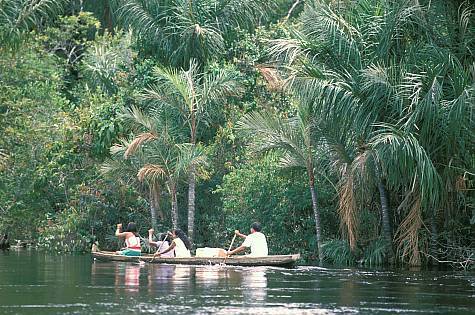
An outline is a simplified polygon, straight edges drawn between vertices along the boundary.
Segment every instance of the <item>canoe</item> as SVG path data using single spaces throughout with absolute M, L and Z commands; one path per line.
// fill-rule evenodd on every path
M 157 264 L 174 264 L 197 265 L 211 265 L 222 264 L 225 258 L 192 257 L 184 258 L 168 258 L 156 257 L 154 260 L 152 254 L 144 254 L 139 257 L 134 257 L 119 255 L 114 252 L 100 251 L 92 252 L 93 258 L 103 261 L 141 262 L 140 261 Z M 258 257 L 240 256 L 228 257 L 226 260 L 226 265 L 235 266 L 271 266 L 291 268 L 295 266 L 296 262 L 300 257 L 300 254 L 293 254 L 291 255 L 271 255 L 264 257 Z

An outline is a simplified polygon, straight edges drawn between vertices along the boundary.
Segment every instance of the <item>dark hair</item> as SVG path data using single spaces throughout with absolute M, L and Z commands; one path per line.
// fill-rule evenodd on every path
M 182 240 L 188 250 L 191 250 L 192 245 L 190 241 L 184 232 L 180 229 L 175 229 L 174 232 L 176 236 Z
M 165 241 L 167 238 L 167 233 L 160 233 L 158 239 L 160 241 Z
M 137 233 L 137 228 L 135 223 L 133 222 L 129 222 L 127 226 L 126 232 L 131 232 L 135 234 Z
M 262 229 L 261 224 L 257 222 L 255 222 L 251 224 L 251 228 L 255 230 L 256 232 L 260 232 Z

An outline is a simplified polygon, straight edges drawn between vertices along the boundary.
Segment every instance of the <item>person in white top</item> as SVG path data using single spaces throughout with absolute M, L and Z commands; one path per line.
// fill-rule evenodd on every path
M 170 244 L 168 240 L 172 238 L 165 233 L 161 233 L 159 237 L 159 241 L 153 241 L 153 239 L 154 229 L 150 229 L 148 230 L 149 236 L 148 240 L 151 246 L 156 246 L 158 250 L 163 251 L 167 250 L 169 248 Z M 175 252 L 176 251 L 172 250 L 164 254 L 160 257 L 171 258 L 175 257 Z
M 247 235 L 241 234 L 239 230 L 235 230 L 235 234 L 245 239 L 242 245 L 233 250 L 227 252 L 227 255 L 230 256 L 243 251 L 250 247 L 251 249 L 251 254 L 248 256 L 255 257 L 261 257 L 268 256 L 268 250 L 267 241 L 265 235 L 261 233 L 262 227 L 258 222 L 254 222 L 251 226 L 251 234 Z
M 156 256 L 159 257 L 173 250 L 175 251 L 175 257 L 179 258 L 182 257 L 191 257 L 190 248 L 191 250 L 191 243 L 185 233 L 180 229 L 174 229 L 169 235 L 174 239 L 170 245 L 167 250 L 157 252 Z

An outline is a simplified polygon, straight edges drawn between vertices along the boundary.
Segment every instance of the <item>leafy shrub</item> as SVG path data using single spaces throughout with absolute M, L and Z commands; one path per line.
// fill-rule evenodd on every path
M 385 240 L 381 237 L 373 241 L 365 247 L 362 258 L 361 263 L 366 266 L 380 266 L 386 263 L 387 257 L 387 253 L 386 244 Z
M 216 226 L 216 238 L 222 240 L 224 234 L 231 239 L 234 228 L 239 229 L 245 234 L 249 233 L 249 227 L 252 222 L 259 221 L 263 226 L 264 232 L 268 239 L 269 251 L 273 254 L 284 254 L 300 252 L 305 260 L 312 259 L 315 255 L 316 246 L 315 241 L 315 228 L 311 203 L 310 192 L 306 184 L 306 176 L 304 172 L 297 171 L 291 172 L 284 172 L 278 166 L 278 156 L 268 155 L 261 159 L 253 160 L 225 175 L 222 185 L 215 192 L 220 194 L 223 205 L 224 218 L 221 219 L 221 226 Z M 337 226 L 333 209 L 326 204 L 331 198 L 329 192 L 322 189 L 319 195 L 319 206 L 321 210 L 322 225 L 326 236 L 332 235 L 332 226 Z M 223 226 L 227 228 L 225 232 Z
M 347 266 L 354 265 L 356 261 L 356 257 L 350 248 L 349 243 L 345 240 L 332 240 L 325 242 L 322 246 L 322 251 L 325 261 L 331 263 L 338 265 Z
M 60 212 L 57 216 L 55 222 L 53 223 L 52 218 L 48 217 L 47 222 L 44 228 L 39 228 L 38 247 L 49 251 L 58 253 L 69 252 L 84 252 L 88 249 L 93 240 L 90 236 L 84 235 L 82 232 L 81 227 L 85 225 L 87 218 L 73 207 L 67 211 Z

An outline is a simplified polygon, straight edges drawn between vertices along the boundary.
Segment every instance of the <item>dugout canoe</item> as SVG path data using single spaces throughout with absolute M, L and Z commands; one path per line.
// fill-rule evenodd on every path
M 114 252 L 100 251 L 92 252 L 93 258 L 102 261 L 140 262 L 141 261 L 148 263 L 161 264 L 173 264 L 196 265 L 211 265 L 222 264 L 225 258 L 192 257 L 186 258 L 168 258 L 156 257 L 153 259 L 153 254 L 144 254 L 139 257 L 134 257 L 119 255 Z M 300 258 L 300 254 L 294 254 L 290 255 L 271 255 L 264 257 L 258 257 L 240 256 L 228 257 L 225 262 L 226 265 L 235 266 L 247 266 L 251 267 L 256 266 L 270 266 L 291 268 L 295 266 L 296 262 Z

